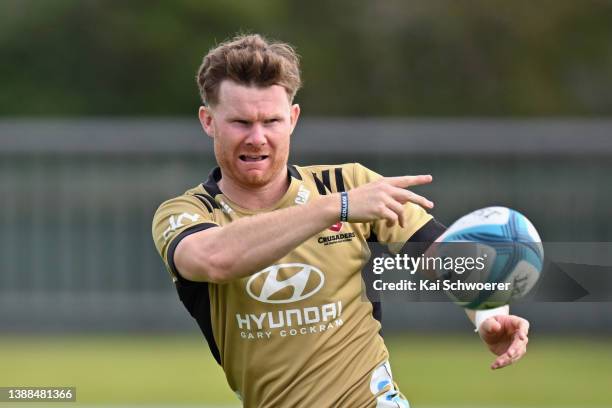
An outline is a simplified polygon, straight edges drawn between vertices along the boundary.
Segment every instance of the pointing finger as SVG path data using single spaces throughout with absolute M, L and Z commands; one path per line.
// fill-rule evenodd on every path
M 395 199 L 403 204 L 407 202 L 411 202 L 418 205 L 430 209 L 434 207 L 434 203 L 426 198 L 413 192 L 399 188 L 394 188 L 390 195 Z
M 410 176 L 388 177 L 384 179 L 384 180 L 391 185 L 396 187 L 403 188 L 407 188 L 407 187 L 419 185 L 431 183 L 433 179 L 431 175 L 420 175 L 416 176 Z

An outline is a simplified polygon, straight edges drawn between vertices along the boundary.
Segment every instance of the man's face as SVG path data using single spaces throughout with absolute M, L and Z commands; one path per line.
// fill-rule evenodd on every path
M 230 80 L 224 80 L 220 85 L 217 105 L 210 107 L 201 107 L 199 115 L 203 128 L 214 140 L 215 156 L 224 176 L 244 188 L 261 187 L 280 177 L 285 177 L 288 158 L 290 137 L 299 116 L 299 106 L 291 104 L 284 88 L 277 85 L 263 88 L 242 85 Z

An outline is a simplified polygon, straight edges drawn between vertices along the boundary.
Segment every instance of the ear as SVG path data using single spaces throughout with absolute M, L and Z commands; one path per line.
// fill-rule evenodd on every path
M 290 113 L 291 131 L 290 133 L 292 134 L 297 124 L 300 113 L 300 108 L 299 104 L 293 104 L 290 109 L 291 109 Z
M 214 133 L 213 118 L 212 113 L 210 107 L 204 106 L 200 106 L 198 114 L 199 120 L 204 131 L 212 138 L 214 138 Z

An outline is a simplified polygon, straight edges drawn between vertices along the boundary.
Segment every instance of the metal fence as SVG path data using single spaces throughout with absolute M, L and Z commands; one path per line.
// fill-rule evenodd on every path
M 150 222 L 157 205 L 204 180 L 214 164 L 211 140 L 202 133 L 196 120 L 93 119 L 89 120 L 0 120 L 0 327 L 4 330 L 130 330 L 193 329 L 194 325 L 183 310 L 151 241 Z M 435 216 L 445 224 L 476 208 L 498 203 L 527 213 L 546 241 L 612 241 L 612 187 L 612 120 L 437 120 L 305 119 L 292 137 L 292 160 L 295 164 L 360 162 L 385 175 L 432 173 L 436 179 L 433 185 L 418 189 L 437 203 Z M 521 305 L 518 309 L 543 320 L 542 328 L 561 329 L 572 327 L 612 330 L 611 304 Z M 458 308 L 446 304 L 428 305 L 416 304 L 387 314 L 390 327 L 435 328 L 458 328 L 466 325 Z M 544 318 L 552 310 L 563 313 L 567 321 L 556 323 Z

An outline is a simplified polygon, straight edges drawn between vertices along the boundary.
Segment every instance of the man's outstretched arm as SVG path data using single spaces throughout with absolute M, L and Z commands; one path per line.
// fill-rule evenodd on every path
M 181 240 L 174 252 L 174 264 L 183 278 L 194 281 L 203 281 L 222 283 L 250 275 L 280 259 L 307 239 L 340 220 L 340 193 L 318 198 L 306 204 L 239 219 L 223 227 L 214 227 L 190 235 Z M 406 188 L 431 182 L 431 176 L 405 176 L 383 178 L 348 191 L 349 222 L 368 222 L 384 218 L 390 223 L 398 222 L 400 226 L 404 225 L 404 204 L 411 202 L 430 209 L 434 206 L 429 200 L 410 191 Z

